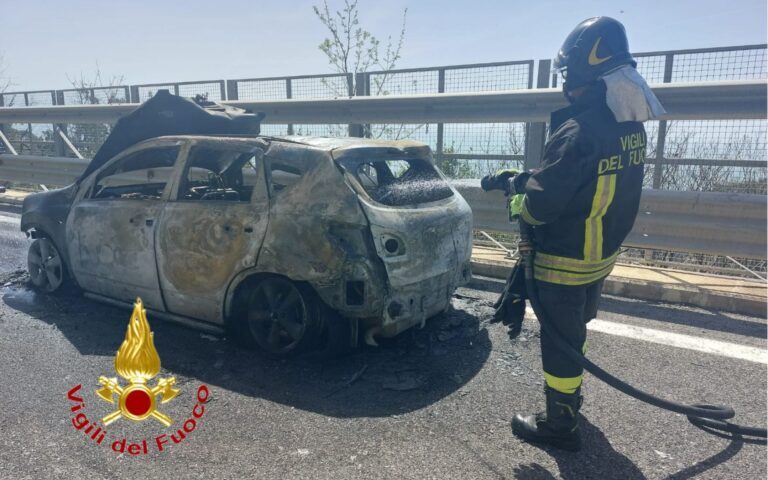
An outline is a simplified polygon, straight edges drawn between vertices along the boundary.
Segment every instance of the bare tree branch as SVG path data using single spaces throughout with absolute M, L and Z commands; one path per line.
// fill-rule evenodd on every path
M 405 38 L 407 14 L 407 9 L 404 9 L 402 25 L 395 44 L 389 35 L 383 50 L 383 56 L 380 52 L 381 43 L 371 32 L 360 26 L 358 0 L 344 0 L 343 8 L 332 13 L 328 4 L 327 0 L 324 0 L 322 6 L 313 6 L 313 10 L 318 19 L 327 29 L 329 36 L 322 41 L 318 47 L 326 56 L 331 66 L 340 74 L 367 72 L 371 66 L 376 66 L 384 70 L 393 69 L 400 58 Z
M 0 93 L 4 93 L 13 85 L 11 81 L 10 77 L 6 76 L 6 68 L 3 55 L 0 55 Z

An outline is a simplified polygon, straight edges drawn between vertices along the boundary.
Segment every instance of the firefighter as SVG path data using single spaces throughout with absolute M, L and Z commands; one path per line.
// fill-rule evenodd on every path
M 604 279 L 611 271 L 622 243 L 632 228 L 638 210 L 643 181 L 647 139 L 643 123 L 665 112 L 636 68 L 636 63 L 629 51 L 625 29 L 621 23 L 609 17 L 595 17 L 581 22 L 567 37 L 554 62 L 564 79 L 563 92 L 571 105 L 551 114 L 550 131 L 540 169 L 530 172 L 507 170 L 485 177 L 480 185 L 486 190 L 501 189 L 509 196 L 510 219 L 519 216 L 533 227 L 535 242 L 534 276 L 543 313 L 574 348 L 586 353 L 586 323 L 596 316 Z M 542 443 L 577 452 L 581 447 L 578 413 L 581 406 L 582 368 L 557 349 L 550 337 L 541 333 L 541 349 L 545 383 L 546 408 L 544 412 L 529 416 L 516 415 L 511 422 L 514 434 L 527 441 Z M 502 319 L 510 326 L 511 337 L 520 331 L 523 309 L 501 307 L 500 312 L 518 312 L 511 318 Z M 510 295 L 505 291 L 505 297 L 518 304 L 524 293 Z M 512 274 L 510 282 L 521 277 Z

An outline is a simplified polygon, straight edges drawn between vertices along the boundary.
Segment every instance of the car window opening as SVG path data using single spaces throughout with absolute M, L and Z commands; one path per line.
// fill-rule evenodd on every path
M 118 161 L 100 174 L 92 190 L 92 199 L 157 199 L 161 198 L 172 172 L 179 150 L 178 146 L 151 148 L 133 153 Z
M 179 191 L 179 200 L 204 201 L 227 201 L 250 202 L 258 175 L 256 154 L 250 153 L 245 153 L 241 151 L 225 150 L 206 147 L 194 147 L 191 152 Z
M 398 159 L 365 162 L 358 165 L 356 171 L 356 177 L 369 196 L 377 202 L 389 206 L 401 206 L 439 201 L 450 197 L 454 194 L 447 183 L 437 172 L 432 164 L 425 160 L 419 159 L 402 160 Z
M 295 167 L 279 163 L 270 163 L 270 179 L 272 192 L 278 193 L 289 187 L 294 185 L 299 182 L 304 173 L 301 170 Z

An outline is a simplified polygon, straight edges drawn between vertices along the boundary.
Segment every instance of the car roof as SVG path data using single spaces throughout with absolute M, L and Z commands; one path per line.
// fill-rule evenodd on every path
M 283 136 L 274 138 L 303 144 L 330 151 L 333 150 L 342 150 L 358 148 L 395 148 L 401 150 L 417 147 L 425 147 L 424 143 L 411 140 L 394 140 L 376 139 L 352 137 L 330 137 L 308 136 Z
M 350 137 L 297 136 L 241 135 L 226 134 L 224 135 L 179 135 L 156 137 L 168 140 L 178 139 L 215 140 L 229 139 L 247 142 L 249 140 L 264 140 L 272 142 L 282 142 L 309 146 L 327 151 L 336 151 L 358 149 L 381 148 L 402 150 L 426 147 L 426 144 L 412 140 L 390 140 Z

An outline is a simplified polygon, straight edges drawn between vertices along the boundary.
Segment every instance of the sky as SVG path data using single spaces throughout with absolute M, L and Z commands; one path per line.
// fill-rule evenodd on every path
M 330 73 L 332 69 L 317 45 L 328 35 L 311 9 L 322 0 L 265 1 L 251 0 L 133 0 L 124 2 L 84 0 L 0 0 L 0 54 L 3 58 L 4 75 L 13 83 L 9 91 L 71 88 L 70 78 L 93 77 L 98 67 L 105 78 L 122 76 L 128 84 Z M 398 34 L 404 9 L 408 8 L 405 44 L 397 68 L 421 67 L 498 61 L 552 58 L 567 34 L 582 20 L 595 15 L 609 15 L 623 22 L 628 32 L 631 50 L 636 52 L 766 43 L 766 0 L 643 0 L 582 0 L 578 1 L 464 0 L 359 0 L 361 25 L 382 40 Z M 344 0 L 327 0 L 332 9 L 341 8 Z

